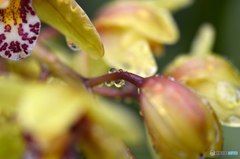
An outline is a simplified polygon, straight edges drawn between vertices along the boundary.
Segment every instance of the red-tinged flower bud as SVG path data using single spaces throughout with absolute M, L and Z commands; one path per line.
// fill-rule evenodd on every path
M 240 94 L 240 76 L 239 72 L 229 61 L 222 57 L 212 54 L 208 54 L 203 56 L 191 55 L 179 56 L 165 69 L 164 74 L 166 76 L 171 76 L 180 81 L 185 81 L 187 85 L 196 90 L 201 94 L 206 97 L 215 111 L 218 117 L 222 124 L 229 126 L 240 127 L 240 102 L 239 98 Z
M 211 107 L 205 99 L 201 97 L 185 86 L 179 83 L 163 77 L 152 77 L 145 80 L 140 93 L 140 107 L 147 127 L 153 143 L 156 147 L 156 151 L 160 152 L 163 159 L 196 159 L 200 156 L 204 157 L 209 156 L 211 150 L 217 151 L 221 151 L 222 147 L 222 132 L 220 124 L 214 112 Z

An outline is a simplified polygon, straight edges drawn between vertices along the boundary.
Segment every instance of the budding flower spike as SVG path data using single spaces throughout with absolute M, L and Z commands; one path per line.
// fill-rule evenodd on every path
M 101 40 L 95 28 L 91 22 L 88 17 L 78 4 L 73 0 L 61 1 L 63 0 L 1 0 L 0 3 L 0 56 L 12 60 L 21 60 L 30 55 L 35 45 L 40 32 L 41 23 L 39 18 L 48 24 L 54 27 L 66 36 L 68 44 L 71 44 L 75 49 L 80 48 L 86 52 L 92 57 L 96 59 L 103 57 L 104 51 Z
M 160 154 L 162 159 L 190 159 L 209 156 L 211 150 L 220 151 L 222 150 L 222 130 L 219 122 L 214 112 L 208 102 L 204 99 L 185 86 L 175 81 L 173 81 L 162 76 L 152 77 L 145 79 L 142 85 L 139 100 L 140 98 L 140 106 L 141 112 L 156 150 Z

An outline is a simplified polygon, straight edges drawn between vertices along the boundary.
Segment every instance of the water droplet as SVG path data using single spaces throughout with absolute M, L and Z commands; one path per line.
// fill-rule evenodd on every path
M 86 14 L 85 12 L 82 12 L 81 16 L 82 14 L 82 17 L 87 15 Z
M 111 74 L 109 73 L 114 73 L 118 71 L 114 68 L 111 68 L 108 73 Z
M 172 80 L 170 81 L 175 81 L 175 78 L 171 76 L 168 77 L 168 79 Z
M 119 88 L 125 85 L 125 80 L 121 79 L 119 79 L 115 81 L 114 85 L 118 88 Z
M 237 86 L 231 83 L 227 82 L 218 82 L 217 87 L 216 93 L 218 102 L 220 102 L 223 107 L 227 109 L 232 109 L 238 106 L 240 106 L 240 88 Z
M 123 69 L 119 69 L 118 72 L 120 72 L 120 73 L 125 71 L 121 70 Z
M 139 87 L 137 90 L 139 95 L 141 91 Z
M 159 74 L 156 74 L 155 77 L 161 77 L 163 75 Z
M 18 61 L 24 59 L 26 57 L 22 55 L 19 55 L 16 60 Z
M 84 24 L 83 23 L 83 28 L 86 30 L 91 30 L 93 28 L 92 24 L 88 23 Z
M 106 81 L 105 84 L 107 87 L 111 87 L 114 83 L 114 81 Z
M 139 111 L 139 113 L 142 117 L 143 115 L 142 111 Z
M 73 43 L 67 38 L 66 37 L 66 41 L 69 48 L 74 51 L 79 51 L 81 49 Z

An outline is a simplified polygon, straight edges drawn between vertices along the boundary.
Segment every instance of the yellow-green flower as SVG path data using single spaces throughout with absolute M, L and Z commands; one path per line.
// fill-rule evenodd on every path
M 142 130 L 133 114 L 111 103 L 100 100 L 97 102 L 83 89 L 75 89 L 68 86 L 55 83 L 41 84 L 21 82 L 18 80 L 15 81 L 2 79 L 0 85 L 0 99 L 1 103 L 0 108 L 0 117 L 3 122 L 0 127 L 1 131 L 0 136 L 1 143 L 0 144 L 1 149 L 0 154 L 1 158 L 5 158 L 11 156 L 18 156 L 15 158 L 20 158 L 28 150 L 37 150 L 43 158 L 63 158 L 67 149 L 75 144 L 80 146 L 80 148 L 86 157 L 95 158 L 99 157 L 109 159 L 120 157 L 125 158 L 134 157 L 124 143 L 116 138 L 121 138 L 129 144 L 138 144 L 142 137 Z M 31 140 L 36 146 L 32 146 L 27 139 L 23 139 L 23 135 L 31 138 Z M 14 140 L 9 139 L 9 134 L 13 134 Z M 7 147 L 6 146 L 6 141 L 9 141 Z
M 201 29 L 201 31 L 196 39 L 193 44 L 192 50 L 190 55 L 182 55 L 177 57 L 164 71 L 164 75 L 174 77 L 176 80 L 185 81 L 187 85 L 193 88 L 208 99 L 219 118 L 222 123 L 229 126 L 240 126 L 240 99 L 239 101 L 240 93 L 240 75 L 238 70 L 232 65 L 230 61 L 218 55 L 211 54 L 211 49 L 214 39 L 214 31 L 212 27 L 208 25 L 204 25 Z
M 104 58 L 103 58 L 107 65 L 114 68 L 121 69 L 135 73 L 142 76 L 147 77 L 152 75 L 156 73 L 157 69 L 157 65 L 154 58 L 152 51 L 158 54 L 162 54 L 163 50 L 163 44 L 171 44 L 175 43 L 178 39 L 179 35 L 177 28 L 173 19 L 171 15 L 168 10 L 160 6 L 156 5 L 157 1 L 152 2 L 142 1 L 115 1 L 102 8 L 98 13 L 94 20 L 94 24 L 100 35 L 103 41 L 104 46 L 106 52 Z
M 32 51 L 40 32 L 40 28 L 41 24 L 38 16 L 41 20 L 54 27 L 66 36 L 70 40 L 75 44 L 88 53 L 91 57 L 95 58 L 99 58 L 103 56 L 104 52 L 102 44 L 99 36 L 95 28 L 85 13 L 77 3 L 73 0 L 61 1 L 63 0 L 10 0 L 6 1 L 0 1 L 0 20 L 1 18 L 0 27 L 0 55 L 5 58 L 13 60 L 20 60 L 30 55 Z
M 210 150 L 221 151 L 222 149 L 222 133 L 221 126 L 214 112 L 211 107 L 206 101 L 206 100 L 196 94 L 185 86 L 175 81 L 173 81 L 162 76 L 163 77 L 151 77 L 145 80 L 141 89 L 140 98 L 140 108 L 147 127 L 156 151 L 161 154 L 162 159 L 189 159 L 210 156 Z

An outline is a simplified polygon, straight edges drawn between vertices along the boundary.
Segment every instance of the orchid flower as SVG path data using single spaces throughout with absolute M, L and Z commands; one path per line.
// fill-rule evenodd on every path
M 78 4 L 73 0 L 69 0 L 65 1 L 61 0 L 0 0 L 0 20 L 1 18 L 0 25 L 1 29 L 0 34 L 0 55 L 5 58 L 13 60 L 20 60 L 30 55 L 32 51 L 40 32 L 41 23 L 39 18 L 46 23 L 54 27 L 67 37 L 66 38 L 85 51 L 93 58 L 99 58 L 103 56 L 104 52 L 102 44 L 99 36 L 95 28 L 92 24 L 88 17 Z
M 173 77 L 177 80 L 184 81 L 191 87 L 196 90 L 208 99 L 222 124 L 229 126 L 236 127 L 240 127 L 240 103 L 239 99 L 240 93 L 240 76 L 239 72 L 229 61 L 222 57 L 218 55 L 212 53 L 211 49 L 213 45 L 215 36 L 215 32 L 213 27 L 209 24 L 206 24 L 201 27 L 199 32 L 197 36 L 192 45 L 191 54 L 178 56 L 164 71 L 164 75 Z

